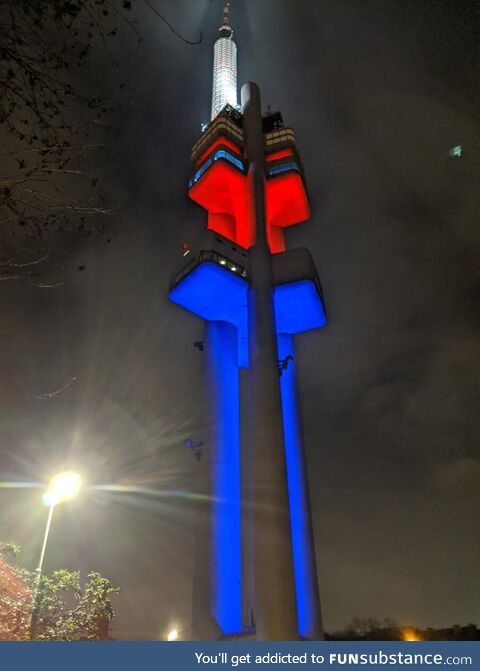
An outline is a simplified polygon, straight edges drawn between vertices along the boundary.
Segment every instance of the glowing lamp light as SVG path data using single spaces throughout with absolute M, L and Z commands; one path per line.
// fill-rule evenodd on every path
M 45 505 L 52 507 L 63 501 L 74 498 L 79 492 L 81 488 L 82 482 L 80 475 L 72 471 L 68 471 L 56 475 L 52 480 L 48 489 L 43 496 L 43 501 Z
M 422 641 L 422 639 L 413 628 L 408 627 L 402 630 L 402 637 L 404 641 L 409 642 Z
M 178 630 L 174 628 L 169 631 L 167 635 L 167 640 L 170 641 L 176 641 L 178 638 Z

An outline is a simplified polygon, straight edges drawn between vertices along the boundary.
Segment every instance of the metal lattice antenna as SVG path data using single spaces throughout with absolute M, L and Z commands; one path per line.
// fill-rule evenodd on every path
M 237 91 L 237 47 L 233 37 L 233 31 L 229 23 L 229 4 L 228 0 L 224 0 L 223 5 L 223 22 L 219 29 L 219 36 L 214 45 L 214 56 L 213 79 L 212 100 L 211 119 L 213 120 L 227 104 L 236 108 L 238 104 Z
M 229 26 L 229 0 L 224 0 L 223 7 L 223 25 L 228 26 Z

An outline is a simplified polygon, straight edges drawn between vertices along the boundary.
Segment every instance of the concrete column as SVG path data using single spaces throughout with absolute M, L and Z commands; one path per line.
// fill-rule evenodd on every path
M 289 493 L 296 592 L 299 635 L 308 640 L 323 640 L 323 633 L 318 585 L 317 572 L 306 463 L 296 391 L 296 364 L 293 335 L 280 333 L 277 337 L 279 359 L 285 361 L 287 365 L 280 378 L 287 471 Z M 287 363 L 286 357 L 292 357 Z
M 249 381 L 249 370 L 244 369 L 240 371 L 241 425 L 241 450 L 242 526 L 243 600 L 243 621 L 245 633 L 254 631 L 255 619 L 255 574 L 254 570 L 255 562 L 253 488 L 253 478 L 255 471 L 255 464 L 251 438 L 251 413 Z
M 211 550 L 210 577 L 212 614 L 223 634 L 228 635 L 237 634 L 242 631 L 242 571 L 241 516 L 240 449 L 240 409 L 238 353 L 238 331 L 231 323 L 216 321 L 208 323 L 205 344 L 206 363 L 209 379 L 209 393 L 211 405 L 211 440 L 210 444 L 211 514 Z
M 257 84 L 247 83 L 242 88 L 243 124 L 246 157 L 248 161 L 247 190 L 247 205 L 255 233 L 255 243 L 250 252 L 249 328 L 251 428 L 251 451 L 253 459 L 254 534 L 255 552 L 255 616 L 256 638 L 260 640 L 294 640 L 298 638 L 288 496 L 278 369 L 278 359 L 273 298 L 271 256 L 268 245 L 265 218 L 264 173 L 264 143 L 262 129 L 260 94 Z
M 191 629 L 188 638 L 192 640 L 216 640 L 221 636 L 221 631 L 213 615 L 212 604 L 212 517 L 213 504 L 211 492 L 213 487 L 212 476 L 212 451 L 215 452 L 214 444 L 216 416 L 218 411 L 213 403 L 211 394 L 206 394 L 207 408 L 206 429 L 203 437 L 202 454 L 199 463 L 192 457 L 193 484 L 192 488 L 196 498 L 194 502 L 195 509 L 194 524 L 195 540 L 194 544 L 192 606 Z M 204 363 L 204 387 L 209 391 L 212 383 L 212 376 L 209 369 L 209 363 L 207 359 Z M 207 321 L 205 325 L 204 339 L 205 355 L 209 350 L 209 337 L 210 325 Z

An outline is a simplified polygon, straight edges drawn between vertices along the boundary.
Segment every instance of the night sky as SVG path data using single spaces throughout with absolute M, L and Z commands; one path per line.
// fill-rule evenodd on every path
M 254 80 L 261 86 L 263 103 L 279 109 L 296 133 L 311 196 L 312 220 L 287 231 L 287 246 L 309 246 L 317 264 L 330 316 L 327 328 L 297 337 L 297 360 L 325 629 L 331 633 L 355 617 L 385 617 L 421 627 L 480 622 L 480 476 L 479 199 L 480 156 L 478 55 L 479 5 L 461 0 L 231 0 L 231 18 L 239 51 L 239 81 Z M 166 301 L 170 272 L 180 259 L 180 242 L 193 239 L 207 223 L 205 213 L 186 198 L 190 149 L 209 117 L 213 42 L 222 17 L 220 0 L 151 0 L 182 35 L 194 41 L 202 30 L 203 43 L 189 47 L 137 0 L 133 3 L 145 43 L 141 48 L 125 25 L 111 48 L 121 67 L 98 48 L 85 78 L 115 97 L 120 82 L 126 84 L 102 133 L 106 147 L 92 165 L 116 210 L 109 220 L 111 243 L 103 236 L 62 238 L 42 273 L 65 284 L 54 289 L 40 289 L 24 283 L 2 282 L 0 330 L 0 480 L 39 482 L 66 465 L 80 469 L 89 485 L 117 484 L 161 494 L 85 491 L 79 499 L 57 508 L 45 568 L 98 569 L 119 586 L 113 637 L 157 639 L 174 623 L 180 630 L 189 623 L 195 514 L 196 461 L 182 443 L 187 437 L 201 440 L 206 433 L 202 354 L 191 345 L 204 333 L 201 321 Z M 33 568 L 38 557 L 46 514 L 36 489 L 0 489 L 0 539 L 24 545 L 24 560 Z M 79 378 L 57 397 L 38 399 L 75 376 Z M 463 145 L 461 159 L 448 156 L 453 145 Z

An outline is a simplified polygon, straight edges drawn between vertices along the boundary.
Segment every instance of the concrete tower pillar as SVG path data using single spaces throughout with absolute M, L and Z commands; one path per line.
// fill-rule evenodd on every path
M 303 442 L 296 390 L 296 360 L 294 346 L 294 336 L 290 334 L 277 334 L 279 360 L 284 361 L 289 357 L 288 365 L 282 372 L 280 383 L 283 413 L 285 449 L 290 505 L 290 515 L 294 561 L 299 635 L 308 640 L 323 640 L 323 631 L 317 573 L 316 559 L 305 452 Z
M 212 321 L 207 326 L 205 345 L 209 376 L 209 392 L 212 415 L 212 438 L 208 447 L 210 451 L 211 539 L 210 555 L 211 612 L 221 631 L 228 636 L 242 631 L 242 577 L 241 516 L 240 447 L 240 410 L 239 391 L 238 338 L 236 329 L 232 324 L 221 321 Z
M 255 564 L 255 626 L 257 640 L 294 640 L 298 638 L 288 493 L 278 368 L 278 358 L 272 284 L 272 260 L 268 244 L 265 219 L 264 168 L 264 142 L 259 87 L 253 83 L 247 83 L 242 88 L 243 125 L 246 157 L 249 163 L 247 179 L 247 195 L 249 212 L 255 232 L 255 244 L 250 250 L 250 278 L 249 301 L 250 401 L 252 405 L 250 434 L 253 463 L 253 485 Z

